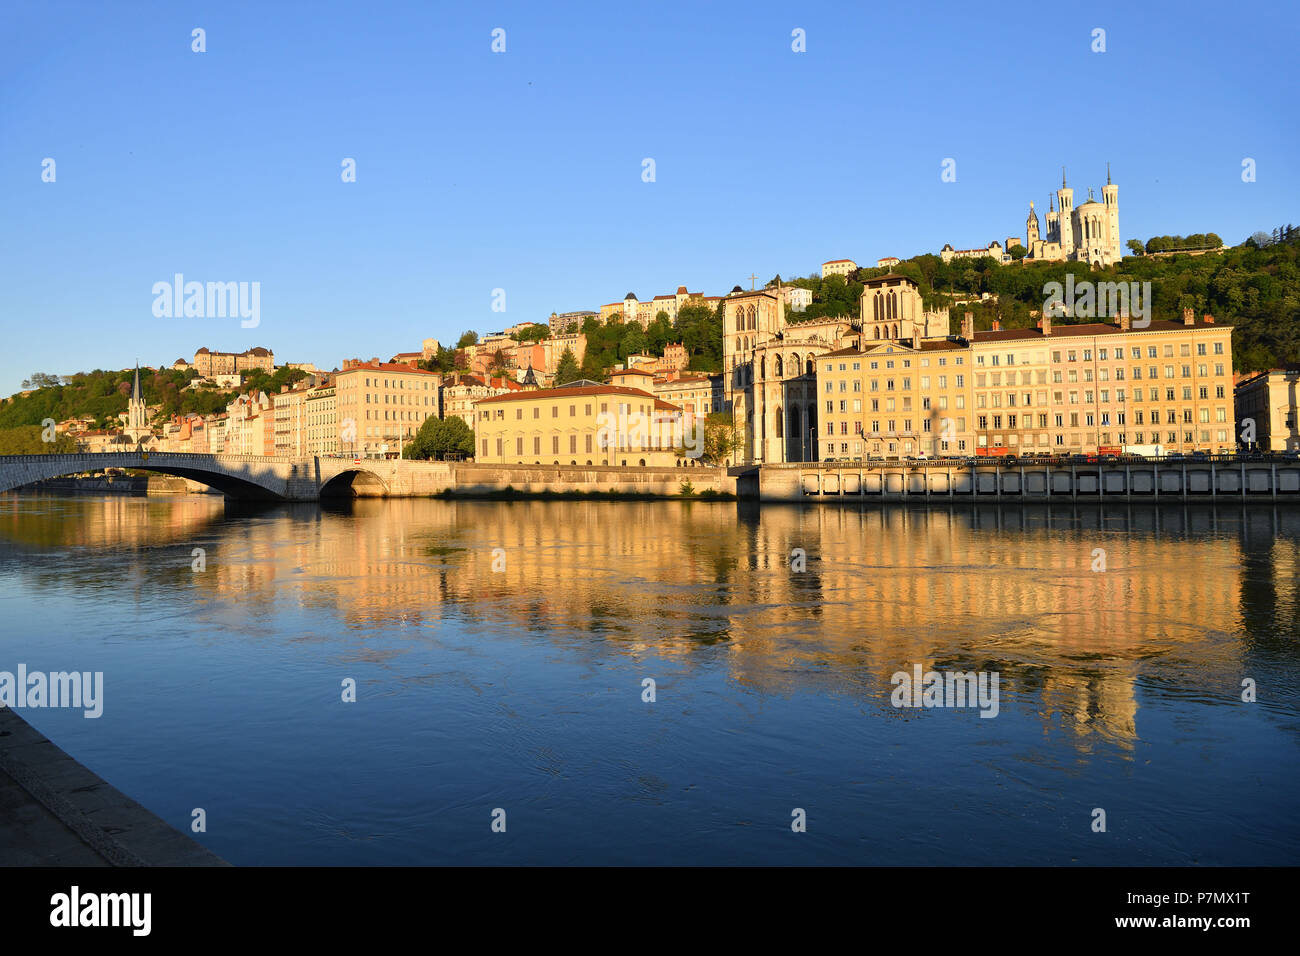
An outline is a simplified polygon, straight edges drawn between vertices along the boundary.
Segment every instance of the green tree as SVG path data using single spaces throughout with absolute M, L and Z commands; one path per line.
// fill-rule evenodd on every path
M 305 378 L 307 373 L 300 369 L 292 368 L 286 365 L 278 368 L 269 374 L 262 369 L 254 369 L 246 370 L 241 373 L 241 383 L 244 390 L 250 392 L 265 392 L 269 396 L 279 392 L 283 385 L 291 385 Z
M 673 327 L 667 313 L 660 311 L 646 331 L 647 347 L 652 354 L 662 355 L 666 346 L 673 340 Z
M 36 389 L 47 387 L 57 386 L 61 384 L 59 376 L 47 373 L 37 372 L 21 384 L 24 389 Z
M 619 351 L 622 359 L 630 355 L 643 353 L 647 345 L 646 335 L 640 325 L 634 323 L 626 327 Z
M 731 414 L 726 412 L 709 413 L 705 420 L 704 443 L 701 458 L 706 464 L 719 465 L 729 460 L 743 446 L 743 438 L 736 426 Z
M 457 342 L 455 348 L 460 349 L 477 344 L 478 340 L 478 335 L 474 330 L 469 330 L 462 333 Z
M 563 352 L 557 364 L 557 368 L 554 378 L 554 385 L 558 386 L 579 380 L 582 376 L 579 366 L 570 348 L 566 347 Z
M 1144 254 L 1145 250 L 1141 241 L 1136 239 L 1129 239 L 1126 244 L 1131 253 L 1136 256 L 1140 256 Z
M 407 459 L 444 460 L 450 456 L 462 458 L 473 458 L 475 448 L 473 432 L 460 417 L 441 419 L 432 416 L 426 419 L 413 439 L 403 448 L 402 457 Z
M 1017 243 L 1007 248 L 1007 253 L 1011 256 L 1014 261 L 1018 261 L 1022 259 L 1026 256 L 1028 251 L 1023 245 Z
M 514 333 L 514 338 L 521 343 L 538 341 L 542 341 L 550 337 L 550 330 L 548 326 L 543 324 L 533 324 L 523 328 Z
M 77 452 L 77 444 L 75 439 L 65 433 L 54 436 L 54 441 L 48 442 L 43 440 L 44 427 L 33 425 L 13 428 L 0 429 L 0 455 L 55 454 Z

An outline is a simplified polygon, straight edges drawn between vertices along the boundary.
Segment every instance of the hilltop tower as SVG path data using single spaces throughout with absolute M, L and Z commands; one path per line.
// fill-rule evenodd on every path
M 1118 261 L 1122 257 L 1123 253 L 1118 222 L 1118 187 L 1112 183 L 1109 162 L 1107 162 L 1107 185 L 1102 189 L 1106 216 L 1109 228 L 1109 233 L 1108 237 L 1114 259 Z
M 1075 226 L 1073 214 L 1073 190 L 1067 186 L 1064 166 L 1063 168 L 1062 187 L 1057 193 L 1058 220 L 1060 236 L 1059 240 L 1061 249 L 1066 259 L 1070 259 L 1076 246 Z
M 148 423 L 148 415 L 140 380 L 138 362 L 135 371 L 132 389 L 128 402 L 127 423 L 124 433 L 129 437 L 131 441 L 137 443 L 150 436 L 151 432 Z
M 1033 200 L 1030 203 L 1030 209 L 1026 224 L 1026 237 L 1025 250 L 1033 250 L 1034 244 L 1039 241 L 1040 237 L 1038 216 L 1035 210 Z

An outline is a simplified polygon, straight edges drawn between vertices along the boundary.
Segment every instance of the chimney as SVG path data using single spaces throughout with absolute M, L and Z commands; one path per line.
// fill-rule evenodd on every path
M 1050 312 L 1045 311 L 1039 323 L 1043 336 L 1046 337 L 1051 335 L 1052 323 L 1052 318 Z
M 919 351 L 921 338 L 919 331 L 913 326 L 912 339 L 912 348 Z
M 1207 313 L 1208 314 L 1204 314 L 1203 319 L 1206 324 L 1214 324 L 1214 319 L 1212 315 Z
M 992 331 L 1001 331 L 1001 326 L 1000 319 L 994 319 L 992 323 Z
M 969 312 L 965 312 L 962 322 L 961 329 L 961 337 L 968 340 L 973 339 L 974 330 L 973 313 Z
M 1119 326 L 1121 331 L 1129 331 L 1131 328 L 1131 318 L 1127 311 L 1128 310 L 1121 310 L 1119 317 Z
M 1186 326 L 1192 326 L 1194 323 L 1194 310 L 1189 307 L 1183 310 L 1183 324 Z

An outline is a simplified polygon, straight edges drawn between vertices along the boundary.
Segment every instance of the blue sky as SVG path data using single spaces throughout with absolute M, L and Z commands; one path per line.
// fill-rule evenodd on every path
M 1021 234 L 1030 199 L 1043 206 L 1066 164 L 1078 204 L 1114 170 L 1124 239 L 1215 230 L 1230 242 L 1300 217 L 1296 4 L 927 4 L 689 3 L 685 4 L 9 3 L 0 32 L 0 393 L 10 394 L 28 374 L 170 362 L 202 345 L 227 351 L 264 344 L 282 361 L 310 361 L 330 369 L 346 357 L 384 357 L 472 327 L 482 331 L 679 286 L 719 295 L 749 276 L 809 274 L 826 258 L 905 256 Z M 189 280 L 260 282 L 260 326 L 244 329 L 236 318 L 154 318 L 152 286 L 180 272 Z M 1241 182 L 1242 158 L 1257 160 L 1257 182 Z M 356 159 L 357 182 L 340 181 L 343 158 Z M 191 52 L 192 28 L 206 30 L 206 53 Z M 495 27 L 506 29 L 506 53 L 490 52 Z M 957 182 L 941 182 L 941 162 L 956 159 Z M 56 160 L 56 182 L 40 181 L 44 158 Z M 806 53 L 791 51 L 793 29 L 806 30 Z M 1106 53 L 1090 51 L 1096 27 L 1106 30 Z M 642 182 L 643 158 L 655 159 L 656 182 Z M 491 311 L 495 288 L 505 289 L 505 313 Z

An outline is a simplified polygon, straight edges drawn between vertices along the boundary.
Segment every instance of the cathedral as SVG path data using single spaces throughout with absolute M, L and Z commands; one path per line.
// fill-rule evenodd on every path
M 926 311 L 917 284 L 907 276 L 891 273 L 865 281 L 857 316 L 789 322 L 781 287 L 747 291 L 736 287 L 724 300 L 724 400 L 744 444 L 732 459 L 734 463 L 779 463 L 817 460 L 818 407 L 816 359 L 844 349 L 881 350 L 902 354 L 948 346 L 949 322 L 947 311 Z
M 1038 215 L 1031 200 L 1026 226 L 1026 259 L 1044 261 L 1080 261 L 1096 266 L 1105 266 L 1118 262 L 1123 256 L 1118 223 L 1118 187 L 1112 183 L 1108 163 L 1106 184 L 1102 189 L 1102 202 L 1097 202 L 1090 187 L 1087 201 L 1076 208 L 1072 189 L 1067 186 L 1063 169 L 1062 186 L 1053 196 L 1049 194 L 1049 209 L 1046 215 L 1045 230 L 1040 232 Z
M 139 368 L 137 364 L 127 410 L 125 427 L 119 437 L 119 443 L 132 445 L 137 447 L 151 445 L 154 436 L 148 422 L 148 414 L 139 375 Z

